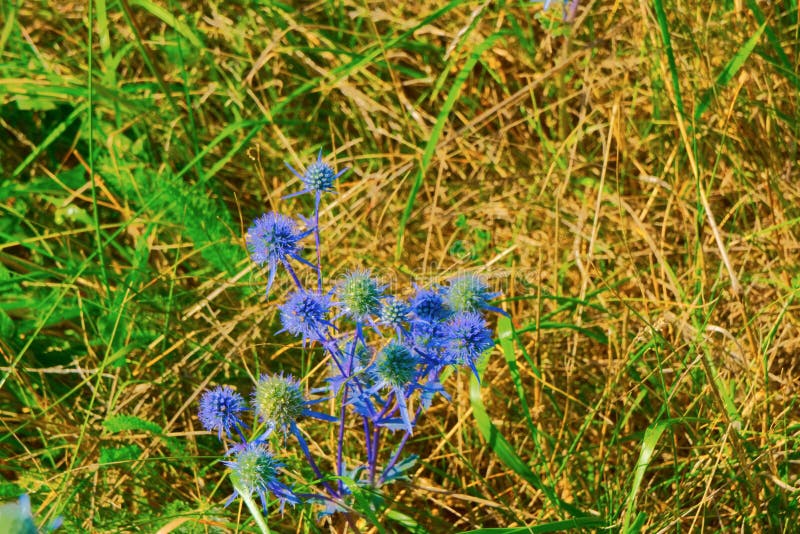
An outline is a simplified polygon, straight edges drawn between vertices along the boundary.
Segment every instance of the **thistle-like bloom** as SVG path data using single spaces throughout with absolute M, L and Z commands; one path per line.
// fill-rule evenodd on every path
M 379 314 L 385 286 L 381 285 L 370 275 L 369 271 L 357 270 L 347 274 L 337 287 L 336 294 L 344 313 L 358 322 L 362 323 L 370 317 Z
M 325 317 L 330 307 L 330 296 L 300 289 L 292 293 L 284 304 L 280 306 L 281 320 L 283 327 L 279 332 L 287 331 L 294 335 L 302 337 L 304 346 L 308 340 L 315 340 L 322 341 L 326 327 L 332 325 Z
M 298 382 L 292 376 L 274 375 L 262 375 L 256 385 L 253 395 L 253 405 L 258 416 L 271 427 L 284 430 L 304 414 L 306 400 Z
M 287 257 L 293 258 L 308 265 L 314 266 L 300 256 L 299 240 L 307 235 L 312 231 L 300 232 L 295 221 L 281 214 L 270 212 L 263 215 L 255 220 L 253 224 L 248 230 L 246 238 L 247 245 L 250 252 L 251 259 L 260 266 L 265 264 L 269 265 L 269 279 L 267 287 L 267 294 L 273 283 L 279 261 L 288 267 Z
M 323 162 L 321 157 L 322 151 L 320 150 L 318 155 L 318 159 L 307 167 L 305 173 L 301 174 L 295 170 L 292 166 L 287 163 L 287 167 L 295 174 L 305 187 L 302 191 L 288 196 L 290 197 L 295 196 L 305 193 L 314 193 L 318 200 L 322 193 L 333 190 L 333 182 L 349 169 L 346 168 L 336 173 L 330 166 Z
M 412 350 L 400 343 L 393 340 L 381 351 L 375 363 L 373 372 L 376 378 L 377 388 L 390 387 L 394 393 L 400 413 L 403 425 L 408 433 L 412 432 L 412 423 L 409 415 L 407 403 L 407 390 L 409 386 L 413 388 L 418 377 L 417 367 L 419 360 Z M 384 426 L 391 426 L 389 423 Z
M 439 321 L 432 322 L 419 320 L 412 323 L 410 334 L 410 343 L 414 350 L 423 355 L 429 359 L 436 359 L 438 352 L 443 346 L 446 340 L 446 323 Z
M 309 406 L 325 400 L 326 399 L 307 400 L 298 383 L 291 375 L 287 376 L 280 374 L 270 376 L 265 374 L 260 377 L 252 394 L 252 402 L 258 417 L 268 425 L 266 436 L 274 429 L 285 431 L 293 428 L 295 423 L 299 418 L 307 416 L 330 422 L 337 419 L 329 415 L 310 410 Z
M 245 426 L 238 416 L 239 412 L 246 411 L 247 407 L 243 397 L 228 386 L 219 386 L 211 390 L 204 392 L 200 400 L 199 419 L 204 428 L 209 431 L 217 430 L 221 441 L 223 432 L 229 437 L 232 430 L 239 431 L 237 426 Z
M 472 312 L 462 312 L 455 315 L 446 325 L 443 355 L 443 363 L 467 365 L 471 368 L 476 377 L 479 376 L 474 362 L 485 351 L 494 345 L 491 333 L 484 318 L 478 313 Z
M 432 322 L 443 320 L 449 317 L 451 313 L 449 309 L 446 308 L 444 300 L 437 290 L 416 288 L 418 289 L 411 302 L 411 309 L 419 320 Z
M 449 308 L 455 312 L 476 312 L 483 309 L 495 311 L 504 315 L 509 316 L 506 312 L 499 308 L 489 305 L 488 301 L 497 297 L 501 293 L 488 291 L 488 285 L 483 279 L 473 274 L 465 274 L 454 278 L 449 281 L 449 285 L 445 291 L 445 299 Z
M 411 308 L 404 300 L 394 297 L 390 297 L 382 302 L 379 318 L 381 323 L 399 330 L 405 331 L 405 326 L 408 321 Z
M 293 505 L 298 504 L 300 500 L 287 485 L 278 480 L 279 470 L 284 466 L 268 450 L 266 444 L 262 442 L 251 442 L 236 448 L 234 460 L 223 462 L 232 470 L 231 479 L 234 486 L 234 493 L 228 500 L 226 507 L 240 494 L 245 492 L 249 495 L 256 494 L 260 497 L 265 512 L 267 507 L 266 498 L 267 492 L 272 492 L 279 500 L 282 508 L 287 502 Z
M 416 377 L 416 367 L 418 363 L 418 359 L 408 347 L 396 341 L 391 341 L 380 353 L 375 365 L 375 373 L 384 385 L 392 387 L 402 387 L 414 381 Z

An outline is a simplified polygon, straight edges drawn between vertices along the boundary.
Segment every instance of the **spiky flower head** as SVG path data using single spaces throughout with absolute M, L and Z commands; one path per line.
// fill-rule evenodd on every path
M 449 308 L 455 312 L 474 312 L 487 307 L 487 302 L 500 294 L 488 291 L 488 285 L 481 277 L 468 273 L 454 278 L 450 280 L 445 292 L 445 299 Z
M 494 345 L 490 330 L 481 314 L 473 312 L 462 312 L 455 315 L 446 325 L 444 345 L 444 363 L 454 363 L 470 366 L 476 374 L 475 361 L 482 353 Z
M 437 321 L 432 322 L 426 321 L 413 321 L 410 333 L 410 344 L 415 350 L 430 359 L 437 358 L 438 350 L 442 348 L 445 342 L 446 327 L 446 323 Z
M 349 169 L 345 168 L 337 173 L 329 165 L 322 161 L 321 156 L 322 152 L 320 149 L 317 160 L 311 163 L 303 174 L 298 173 L 293 167 L 287 163 L 287 167 L 298 177 L 305 187 L 305 189 L 297 194 L 309 192 L 317 194 L 319 199 L 319 194 L 332 190 L 334 181 Z M 295 196 L 295 194 L 289 196 Z
M 403 300 L 395 297 L 390 297 L 382 302 L 379 318 L 382 323 L 395 328 L 403 328 L 405 323 L 408 321 L 408 316 L 411 310 L 409 305 Z
M 417 288 L 417 291 L 411 301 L 411 309 L 418 319 L 425 321 L 440 321 L 449 317 L 451 311 L 446 308 L 444 300 L 438 291 L 431 289 L 425 289 Z
M 327 164 L 321 161 L 321 153 L 318 160 L 310 164 L 301 178 L 304 185 L 311 191 L 318 191 L 322 192 L 331 190 L 336 176 L 334 170 Z
M 306 400 L 298 382 L 290 376 L 279 375 L 262 375 L 256 385 L 252 401 L 257 415 L 265 422 L 273 427 L 285 430 L 303 414 L 305 408 Z
M 330 307 L 330 296 L 302 289 L 291 293 L 285 303 L 280 306 L 281 320 L 283 327 L 281 331 L 287 331 L 294 335 L 302 337 L 304 343 L 308 340 L 320 340 L 324 335 L 325 327 L 331 324 L 325 319 Z
M 300 256 L 299 240 L 306 236 L 310 231 L 302 232 L 298 229 L 296 221 L 279 213 L 271 212 L 263 215 L 255 220 L 253 224 L 248 230 L 246 240 L 251 259 L 260 266 L 267 264 L 270 270 L 267 292 L 271 286 L 274 280 L 278 262 L 286 261 L 287 256 L 306 263 Z
M 345 314 L 351 317 L 356 321 L 361 322 L 365 320 L 370 316 L 379 314 L 381 301 L 385 287 L 381 285 L 371 276 L 369 271 L 356 270 L 347 274 L 342 281 L 338 284 L 336 294 Z
M 220 440 L 223 432 L 229 437 L 231 431 L 237 429 L 237 425 L 245 426 L 238 415 L 241 411 L 246 411 L 247 407 L 243 397 L 229 386 L 219 386 L 215 388 L 204 392 L 199 402 L 199 419 L 204 428 L 209 431 L 217 430 Z
M 402 387 L 413 382 L 416 378 L 417 372 L 418 357 L 406 346 L 394 340 L 385 347 L 381 351 L 376 361 L 374 371 L 380 382 L 388 386 L 396 388 Z
M 279 471 L 284 465 L 269 452 L 265 443 L 261 442 L 252 442 L 236 448 L 234 460 L 223 462 L 232 470 L 231 479 L 235 489 L 234 498 L 237 493 L 257 494 L 266 510 L 266 492 L 271 492 L 283 503 L 288 502 L 293 505 L 300 502 L 291 489 L 278 480 Z
M 248 230 L 246 238 L 252 260 L 259 265 L 275 262 L 286 256 L 293 256 L 299 252 L 298 240 L 304 235 L 297 228 L 296 222 L 290 218 L 279 213 L 269 212 L 256 219 Z

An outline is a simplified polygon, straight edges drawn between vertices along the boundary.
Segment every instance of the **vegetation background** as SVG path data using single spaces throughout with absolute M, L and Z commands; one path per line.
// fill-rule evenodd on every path
M 201 430 L 196 415 L 198 395 L 211 384 L 232 384 L 245 394 L 259 372 L 284 370 L 321 385 L 320 357 L 277 331 L 276 306 L 289 286 L 280 279 L 269 302 L 262 297 L 266 278 L 249 263 L 242 235 L 254 217 L 268 210 L 310 213 L 310 198 L 281 199 L 299 186 L 283 162 L 303 169 L 321 149 L 327 161 L 351 168 L 324 202 L 321 218 L 327 277 L 364 265 L 402 287 L 465 271 L 483 273 L 504 296 L 498 301 L 514 317 L 514 327 L 501 321 L 481 386 L 462 373 L 449 381 L 453 403 L 436 403 L 408 447 L 421 456 L 410 484 L 395 487 L 377 523 L 364 517 L 361 531 L 440 532 L 539 525 L 527 533 L 606 526 L 610 532 L 797 532 L 800 515 L 800 303 L 800 168 L 800 31 L 796 1 L 583 0 L 573 21 L 562 21 L 560 7 L 520 1 L 310 2 L 147 0 L 5 0 L 0 12 L 0 501 L 29 492 L 40 524 L 61 515 L 65 532 L 252 532 L 255 525 L 238 506 L 221 507 L 231 490 L 219 461 L 217 438 Z M 276 532 L 329 531 L 310 506 L 269 518 Z M 335 437 L 322 425 L 310 428 L 316 453 L 329 460 Z

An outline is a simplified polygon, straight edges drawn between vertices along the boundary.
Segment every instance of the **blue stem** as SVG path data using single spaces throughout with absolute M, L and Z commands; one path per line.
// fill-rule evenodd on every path
M 286 269 L 290 274 L 298 289 L 302 290 L 304 289 L 299 279 L 294 270 L 289 262 L 283 259 L 281 261 Z
M 320 481 L 323 486 L 329 493 L 333 497 L 340 497 L 340 495 L 328 482 L 324 480 L 322 473 L 315 461 L 311 455 L 310 450 L 307 443 L 303 437 L 296 424 L 297 423 L 291 422 L 291 431 L 292 433 L 298 441 L 309 465 L 312 469 L 315 475 Z
M 340 412 L 337 447 L 337 473 L 341 478 L 344 473 L 343 451 L 344 431 L 345 427 L 346 405 L 348 393 L 347 387 L 345 386 L 342 397 L 342 403 L 340 408 Z M 344 482 L 340 477 L 338 485 L 340 494 L 344 492 Z
M 406 431 L 395 453 L 389 461 L 386 466 L 381 475 L 380 479 L 380 483 L 383 483 L 385 481 L 385 477 L 390 471 L 394 466 L 399 458 L 402 451 L 407 441 L 410 436 L 410 432 Z M 413 423 L 415 425 L 421 411 L 418 407 Z
M 319 208 L 321 196 L 321 192 L 317 191 L 315 199 L 314 220 L 314 230 L 316 250 L 317 260 L 318 293 L 322 294 L 322 282 L 321 259 L 321 245 L 319 225 Z

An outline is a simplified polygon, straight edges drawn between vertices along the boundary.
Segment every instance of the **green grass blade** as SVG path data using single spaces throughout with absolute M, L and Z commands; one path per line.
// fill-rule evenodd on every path
M 556 532 L 564 532 L 577 529 L 585 533 L 584 529 L 599 528 L 603 528 L 607 526 L 602 519 L 594 517 L 581 517 L 572 519 L 556 521 L 533 526 L 501 528 L 486 528 L 467 531 L 463 531 L 459 534 L 542 534 Z
M 669 26 L 666 18 L 666 14 L 661 0 L 653 0 L 653 4 L 655 9 L 663 44 L 665 48 L 665 52 L 667 56 L 671 79 L 675 96 L 677 108 L 681 116 L 686 116 L 680 90 L 680 81 L 671 40 Z
M 766 21 L 740 48 L 733 57 L 726 65 L 717 77 L 712 87 L 707 90 L 696 107 L 694 115 L 695 123 L 699 120 L 701 116 L 708 108 L 714 95 L 718 89 L 724 87 L 728 83 L 744 64 L 753 51 L 766 27 Z
M 634 473 L 634 479 L 631 488 L 626 499 L 626 508 L 621 532 L 625 533 L 634 532 L 631 522 L 639 490 L 646 470 L 650 463 L 659 439 L 668 425 L 667 421 L 660 421 L 648 427 L 645 431 L 641 447 L 640 454 Z
M 470 400 L 476 422 L 479 430 L 489 446 L 503 463 L 532 486 L 540 491 L 545 495 L 552 505 L 575 516 L 583 516 L 586 515 L 573 505 L 562 500 L 556 495 L 554 490 L 542 481 L 519 456 L 510 444 L 491 421 L 482 400 L 481 393 L 481 385 L 473 374 L 470 381 Z
M 141 8 L 147 11 L 151 14 L 159 19 L 189 41 L 195 47 L 199 49 L 204 49 L 204 45 L 201 40 L 187 24 L 177 18 L 166 9 L 148 0 L 131 0 L 130 4 Z
M 64 121 L 54 128 L 40 144 L 12 171 L 12 178 L 16 178 L 41 154 L 53 143 L 58 140 L 71 124 L 86 111 L 87 105 L 84 103 L 75 108 Z
M 397 235 L 397 246 L 394 260 L 399 260 L 403 250 L 405 228 L 413 210 L 416 197 L 422 185 L 425 174 L 435 151 L 445 125 L 466 81 L 483 52 L 490 48 L 498 38 L 505 34 L 499 32 L 491 35 L 473 50 L 457 76 L 437 117 L 436 123 L 432 129 L 422 157 L 419 169 L 411 190 L 403 213 L 400 220 Z
M 508 366 L 510 376 L 514 384 L 519 401 L 534 442 L 538 444 L 536 437 L 537 431 L 530 415 L 530 410 L 522 383 L 522 381 L 516 359 L 516 353 L 514 349 L 514 339 L 515 335 L 513 325 L 510 319 L 506 317 L 499 317 L 497 327 L 498 337 L 504 357 Z

